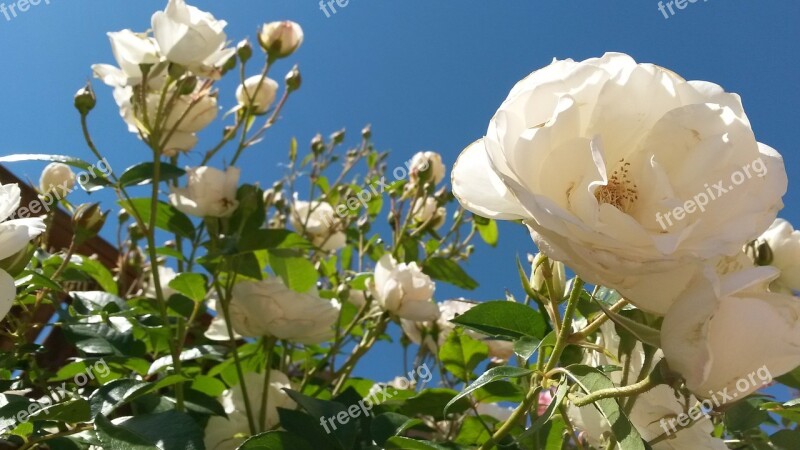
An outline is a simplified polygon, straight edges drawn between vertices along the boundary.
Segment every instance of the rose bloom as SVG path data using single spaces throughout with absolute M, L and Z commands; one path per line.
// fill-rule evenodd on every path
M 334 251 L 344 247 L 346 243 L 346 235 L 343 230 L 343 225 L 340 219 L 335 215 L 333 207 L 329 203 L 316 201 L 312 202 L 301 201 L 295 196 L 290 220 L 296 231 L 309 237 L 316 246 L 326 251 Z
M 378 262 L 375 269 L 374 277 L 370 285 L 373 295 L 381 309 L 391 313 L 401 318 L 416 321 L 425 321 L 436 320 L 439 316 L 439 309 L 435 303 L 431 301 L 435 290 L 435 284 L 428 275 L 424 274 L 415 262 L 398 264 L 391 254 L 385 254 Z
M 239 205 L 236 196 L 240 170 L 234 167 L 228 167 L 224 172 L 211 167 L 202 166 L 194 168 L 187 168 L 188 182 L 187 187 L 183 188 L 172 187 L 169 197 L 170 203 L 182 212 L 199 217 L 229 217 Z
M 204 442 L 206 450 L 236 450 L 245 439 L 233 437 L 237 435 L 249 435 L 250 433 L 243 393 L 241 385 L 236 385 L 230 389 L 226 390 L 219 399 L 228 417 L 212 416 L 206 425 Z M 294 409 L 297 405 L 282 389 L 293 388 L 286 374 L 272 368 L 270 372 L 265 421 L 262 425 L 264 430 L 268 430 L 279 424 L 278 408 Z M 264 374 L 249 372 L 244 375 L 249 401 L 254 411 L 257 423 L 264 395 Z
M 772 258 L 769 264 L 781 270 L 780 276 L 770 286 L 770 290 L 790 294 L 794 291 L 800 291 L 800 231 L 796 231 L 788 221 L 781 219 L 777 219 L 760 237 L 757 242 L 766 242 L 769 246 Z
M 215 19 L 210 13 L 202 11 L 195 7 L 187 5 L 184 0 L 170 0 L 165 10 L 157 12 L 152 16 L 152 26 L 154 38 L 158 45 L 162 55 L 169 61 L 186 66 L 202 75 L 210 75 L 214 67 L 220 66 L 235 54 L 235 49 L 224 49 L 227 38 L 224 29 L 228 22 Z
M 662 324 L 661 343 L 669 367 L 684 376 L 687 388 L 699 397 L 710 398 L 724 390 L 741 398 L 800 365 L 800 298 L 789 295 L 767 292 L 767 285 L 780 275 L 775 267 L 755 267 L 720 275 L 710 270 L 695 280 L 669 310 Z
M 143 34 L 136 33 L 130 30 L 108 33 L 113 53 L 119 67 L 112 66 L 107 64 L 96 64 L 92 66 L 93 73 L 106 84 L 112 87 L 123 86 L 135 86 L 142 82 L 143 75 L 141 69 L 142 64 L 154 65 L 160 62 L 161 58 L 155 40 Z
M 276 94 L 279 87 L 277 82 L 269 78 L 264 77 L 262 81 L 262 75 L 255 75 L 245 80 L 244 84 L 240 84 L 236 91 L 236 97 L 238 104 L 242 107 L 250 106 L 250 99 L 253 98 L 253 107 L 256 113 L 261 114 L 266 113 L 276 98 Z
M 438 304 L 440 313 L 439 317 L 434 321 L 417 322 L 405 319 L 401 320 L 402 329 L 411 341 L 419 345 L 425 345 L 431 353 L 438 354 L 439 349 L 443 346 L 447 338 L 456 326 L 450 321 L 471 309 L 477 304 L 461 299 L 444 301 Z M 487 339 L 487 336 L 472 330 L 465 330 L 466 334 L 475 339 L 483 341 L 489 347 L 489 356 L 495 359 L 506 361 L 513 357 L 513 343 L 509 341 Z
M 21 201 L 20 190 L 17 184 L 0 185 L 0 261 L 12 257 L 25 250 L 31 240 L 45 231 L 45 226 L 43 218 L 28 218 L 7 220 L 15 213 Z M 6 270 L 0 269 L 0 321 L 4 318 L 10 310 L 16 297 L 16 288 L 14 279 Z
M 272 336 L 284 340 L 306 344 L 318 344 L 333 337 L 333 327 L 339 315 L 339 307 L 337 303 L 319 297 L 314 287 L 306 293 L 299 293 L 287 287 L 280 278 L 270 278 L 266 280 L 256 282 L 248 281 L 241 282 L 235 285 L 229 307 L 232 328 L 239 334 L 246 337 Z M 219 313 L 216 320 L 224 320 Z
M 638 64 L 625 54 L 612 53 L 578 63 L 572 60 L 556 61 L 519 82 L 491 120 L 486 136 L 464 149 L 451 174 L 454 194 L 465 208 L 487 218 L 524 221 L 539 249 L 553 259 L 564 262 L 587 282 L 612 287 L 645 311 L 664 315 L 675 297 L 695 275 L 698 261 L 739 252 L 743 243 L 756 238 L 775 218 L 788 183 L 781 156 L 773 149 L 756 141 L 739 97 L 710 82 L 687 81 L 669 70 L 650 64 Z M 728 189 L 734 173 L 744 176 L 741 185 Z M 712 186 L 721 180 L 724 193 Z M 662 273 L 682 267 L 667 278 Z M 709 192 L 725 199 L 712 201 Z M 706 203 L 701 212 L 697 203 Z
M 61 163 L 54 162 L 47 165 L 42 172 L 39 184 L 41 193 L 54 193 L 60 197 L 57 198 L 63 198 L 73 190 L 76 180 L 76 176 L 68 165 Z
M 639 432 L 644 440 L 652 440 L 664 433 L 661 423 L 662 418 L 667 421 L 684 412 L 684 403 L 695 405 L 698 399 L 691 397 L 687 399 L 677 395 L 670 386 L 660 385 L 637 397 L 629 416 L 631 422 Z M 723 440 L 712 437 L 713 425 L 710 421 L 702 421 L 673 433 L 671 438 L 653 445 L 653 450 L 694 450 L 699 448 L 718 450 L 727 450 Z M 575 427 L 584 432 L 588 442 L 593 448 L 604 448 L 604 444 L 611 432 L 611 426 L 595 406 L 590 404 L 579 408 L 572 405 L 568 406 L 568 414 Z M 616 334 L 614 322 L 606 322 L 601 328 L 596 340 L 596 344 L 605 348 L 608 353 L 592 352 L 585 355 L 582 363 L 594 367 L 613 365 L 624 367 L 627 363 L 627 357 L 619 354 L 621 338 Z M 645 358 L 644 351 L 641 343 L 637 343 L 631 353 L 627 384 L 631 384 L 639 378 Z M 609 378 L 616 386 L 620 386 L 624 372 L 620 370 L 609 374 Z M 651 369 L 664 357 L 659 349 L 654 356 Z

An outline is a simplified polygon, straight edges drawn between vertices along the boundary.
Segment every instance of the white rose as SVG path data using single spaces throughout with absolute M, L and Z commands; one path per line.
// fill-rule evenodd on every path
M 379 306 L 384 310 L 405 319 L 417 321 L 428 321 L 437 319 L 439 315 L 439 309 L 435 303 L 431 301 L 435 290 L 435 284 L 428 275 L 424 274 L 415 262 L 398 264 L 391 254 L 385 254 L 378 262 L 375 269 L 374 278 L 371 283 L 373 294 Z
M 758 241 L 768 243 L 772 256 L 771 265 L 779 269 L 781 273 L 779 278 L 771 284 L 771 290 L 790 294 L 794 291 L 800 291 L 800 231 L 796 231 L 788 221 L 777 218 L 767 231 L 762 234 Z
M 227 60 L 226 56 L 232 55 L 235 49 L 225 49 L 226 35 L 224 29 L 227 24 L 224 20 L 216 20 L 210 13 L 202 11 L 195 7 L 187 5 L 184 0 L 170 0 L 165 10 L 157 12 L 152 16 L 152 25 L 153 33 L 163 56 L 169 61 L 192 68 L 200 67 L 205 68 L 210 65 L 219 64 Z
M 108 33 L 114 55 L 119 67 L 103 64 L 96 64 L 92 66 L 93 73 L 106 84 L 113 87 L 135 86 L 143 82 L 143 74 L 141 70 L 141 64 L 152 65 L 159 63 L 161 59 L 156 42 L 150 37 L 126 29 L 121 31 Z
M 45 194 L 50 193 L 58 194 L 59 198 L 63 198 L 73 190 L 76 180 L 76 176 L 68 165 L 61 163 L 54 162 L 49 164 L 44 168 L 40 177 L 39 187 L 41 192 Z
M 17 184 L 0 185 L 0 260 L 8 258 L 25 249 L 29 242 L 44 231 L 46 227 L 42 218 L 30 218 L 6 220 L 14 214 L 19 206 L 21 198 L 19 188 Z M 10 310 L 16 297 L 16 287 L 13 277 L 0 268 L 0 321 L 4 318 Z
M 433 229 L 438 229 L 444 224 L 446 212 L 446 208 L 438 206 L 437 200 L 433 197 L 429 197 L 419 198 L 414 201 L 412 208 L 412 213 L 415 221 L 420 224 L 424 224 L 429 223 Z
M 743 243 L 756 238 L 775 218 L 788 182 L 780 154 L 756 140 L 738 97 L 709 82 L 686 81 L 670 71 L 651 64 L 638 64 L 625 54 L 610 54 L 583 62 L 557 61 L 517 83 L 490 123 L 486 136 L 463 151 L 452 172 L 453 192 L 465 208 L 484 217 L 525 221 L 539 249 L 555 260 L 562 261 L 588 282 L 614 288 L 646 311 L 664 314 L 675 296 L 697 270 L 688 266 L 699 260 L 738 253 Z M 686 270 L 654 286 L 662 272 L 685 266 Z M 729 189 L 735 172 L 743 176 L 742 184 Z M 685 208 L 684 218 L 664 216 L 678 208 Z M 724 194 L 712 186 L 721 181 Z M 701 212 L 696 202 L 705 203 Z
M 295 52 L 303 42 L 304 34 L 300 25 L 292 21 L 283 21 L 267 23 L 262 26 L 258 36 L 261 46 L 271 57 L 280 58 L 288 56 Z
M 243 391 L 240 384 L 225 391 L 219 399 L 228 417 L 212 416 L 207 423 L 204 440 L 206 450 L 236 450 L 245 439 L 233 437 L 237 435 L 250 435 L 250 430 L 245 407 Z M 290 380 L 285 374 L 273 368 L 270 372 L 265 421 L 261 425 L 264 430 L 268 430 L 279 424 L 278 408 L 294 409 L 296 404 L 283 389 L 292 387 Z M 259 414 L 264 396 L 264 374 L 249 372 L 244 375 L 249 401 L 258 421 Z
M 628 417 L 644 439 L 649 441 L 665 433 L 664 428 L 672 432 L 668 421 L 685 412 L 683 401 L 688 400 L 688 404 L 693 405 L 698 401 L 693 397 L 683 399 L 677 396 L 673 389 L 665 385 L 660 385 L 638 396 Z M 713 427 L 711 421 L 704 421 L 673 433 L 671 438 L 654 445 L 653 450 L 692 450 L 699 448 L 722 450 L 727 449 L 723 440 L 712 437 Z M 568 413 L 575 426 L 586 433 L 589 444 L 597 448 L 603 448 L 605 439 L 611 432 L 610 425 L 593 404 L 578 408 L 570 404 Z M 613 365 L 624 367 L 627 363 L 627 357 L 619 355 L 620 339 L 612 322 L 606 322 L 601 328 L 596 341 L 597 345 L 605 348 L 608 353 L 593 352 L 584 356 L 582 363 L 594 367 Z M 631 384 L 639 378 L 645 358 L 641 342 L 637 344 L 631 352 L 627 384 Z M 619 386 L 623 377 L 623 371 L 615 371 L 608 375 L 614 384 Z M 663 357 L 661 351 L 657 351 L 653 358 L 652 369 Z
M 307 344 L 318 344 L 331 338 L 333 334 L 332 327 L 338 318 L 339 308 L 337 303 L 319 297 L 315 288 L 305 293 L 299 293 L 287 287 L 280 278 L 271 278 L 263 281 L 253 282 L 248 281 L 239 283 L 234 286 L 232 299 L 229 308 L 233 329 L 242 336 L 249 337 L 272 336 L 280 339 Z
M 188 182 L 185 188 L 172 187 L 169 197 L 170 203 L 182 212 L 199 217 L 229 217 L 239 205 L 236 196 L 240 172 L 238 168 L 229 167 L 224 172 L 211 167 L 202 166 L 194 168 L 187 168 Z
M 334 213 L 334 209 L 329 203 L 316 201 L 312 202 L 301 201 L 295 196 L 290 221 L 297 232 L 308 236 L 316 246 L 326 251 L 334 251 L 344 247 L 346 243 L 346 238 L 341 221 Z
M 246 107 L 251 104 L 250 99 L 253 98 L 253 107 L 256 113 L 261 114 L 266 113 L 274 101 L 279 87 L 277 82 L 269 78 L 264 77 L 262 81 L 262 75 L 257 75 L 246 79 L 244 83 L 239 85 L 236 92 L 236 97 L 238 104 L 242 107 Z
M 416 322 L 412 320 L 402 319 L 401 324 L 402 329 L 411 341 L 419 345 L 425 345 L 431 353 L 436 354 L 443 345 L 450 334 L 455 328 L 455 324 L 451 320 L 473 308 L 477 304 L 461 299 L 444 301 L 438 304 L 440 315 L 435 321 L 426 321 Z M 513 343 L 509 341 L 491 340 L 485 335 L 472 330 L 465 330 L 466 334 L 475 339 L 483 341 L 489 348 L 489 356 L 499 360 L 508 360 L 513 354 Z
M 508 420 L 511 416 L 514 410 L 513 408 L 499 406 L 497 403 L 478 403 L 476 406 L 476 410 L 478 414 L 488 416 L 493 418 L 500 422 L 504 422 Z
M 211 95 L 207 92 L 199 92 L 193 95 L 184 95 L 179 97 L 169 115 L 166 122 L 166 130 L 170 130 L 174 128 L 178 131 L 192 133 L 199 132 L 211 124 L 218 114 L 218 103 L 215 95 Z M 150 113 L 150 121 L 154 120 L 158 110 L 157 103 Z
M 661 331 L 662 348 L 670 368 L 683 376 L 689 389 L 699 397 L 710 398 L 724 389 L 740 398 L 759 389 L 774 378 L 788 372 L 800 365 L 800 298 L 766 291 L 766 285 L 780 274 L 773 266 L 751 268 L 719 277 L 710 270 L 695 280 L 687 291 L 679 297 L 664 319 Z
M 413 183 L 418 180 L 427 181 L 431 181 L 436 185 L 444 179 L 446 172 L 446 168 L 442 161 L 441 155 L 433 151 L 417 152 L 412 158 L 410 165 L 410 177 Z

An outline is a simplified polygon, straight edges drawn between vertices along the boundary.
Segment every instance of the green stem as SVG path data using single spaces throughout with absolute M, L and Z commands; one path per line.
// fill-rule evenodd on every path
M 272 353 L 274 349 L 276 341 L 276 338 L 272 337 L 265 337 L 263 342 L 265 354 L 266 362 L 263 389 L 263 395 L 261 405 L 259 420 L 260 431 L 263 432 L 267 431 L 267 422 L 266 424 L 268 405 L 268 400 L 270 384 L 271 370 L 271 365 Z
M 627 397 L 640 394 L 649 391 L 660 383 L 651 375 L 639 382 L 629 385 L 621 387 L 598 390 L 578 399 L 573 400 L 573 404 L 578 407 L 585 406 L 600 400 L 612 398 Z

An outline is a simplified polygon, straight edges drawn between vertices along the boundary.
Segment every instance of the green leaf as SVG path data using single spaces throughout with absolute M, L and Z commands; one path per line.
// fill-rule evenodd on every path
M 458 330 L 449 334 L 445 342 L 439 349 L 439 358 L 446 370 L 462 380 L 466 381 L 472 379 L 473 371 L 479 363 L 488 357 L 488 346 L 484 343 L 472 338 Z
M 101 415 L 95 418 L 94 424 L 97 438 L 100 442 L 102 448 L 121 450 L 161 450 L 146 439 L 134 432 L 112 424 L 108 419 Z
M 495 381 L 510 378 L 517 378 L 532 374 L 532 370 L 511 366 L 500 366 L 491 368 L 481 375 L 477 379 L 461 392 L 451 399 L 444 408 L 444 412 L 447 413 L 451 406 L 461 399 L 480 388 Z
M 436 280 L 443 281 L 464 289 L 471 290 L 476 288 L 480 285 L 464 271 L 456 262 L 449 259 L 438 257 L 434 257 L 426 261 L 422 269 L 423 272 Z
M 499 234 L 497 224 L 495 220 L 489 220 L 484 223 L 481 221 L 475 221 L 475 225 L 482 239 L 489 245 L 496 248 L 499 238 Z
M 237 448 L 237 450 L 313 450 L 310 444 L 298 436 L 284 431 L 271 431 L 259 434 L 248 439 Z
M 755 397 L 748 397 L 732 405 L 726 412 L 724 419 L 724 424 L 729 431 L 736 432 L 742 432 L 760 427 L 762 423 L 769 419 L 769 415 L 767 411 L 761 409 L 761 405 L 766 402 L 763 398 Z
M 422 420 L 409 418 L 408 416 L 392 412 L 388 412 L 379 415 L 374 418 L 371 423 L 370 428 L 372 438 L 379 446 L 383 446 L 386 441 L 393 436 L 397 436 L 406 430 L 412 427 L 423 423 Z
M 200 274 L 187 272 L 179 274 L 172 280 L 169 283 L 169 287 L 184 295 L 195 302 L 202 302 L 207 294 L 206 285 L 206 280 L 204 276 Z
M 263 229 L 259 228 L 250 230 L 245 229 L 237 245 L 239 251 L 248 252 L 257 250 L 284 249 L 312 249 L 313 245 L 301 236 L 291 231 L 283 229 Z
M 479 304 L 452 320 L 452 322 L 491 336 L 517 339 L 525 336 L 542 339 L 546 333 L 547 326 L 541 316 L 533 309 L 522 304 L 508 301 L 493 301 Z
M 600 400 L 591 405 L 584 406 L 584 408 L 597 408 L 610 424 L 612 433 L 616 438 L 621 448 L 628 450 L 645 450 L 646 448 L 641 436 L 624 413 L 614 398 Z M 599 390 L 615 388 L 614 384 L 608 379 L 604 373 L 595 368 L 583 365 L 574 365 L 566 368 L 577 381 L 581 388 L 588 394 Z
M 222 355 L 224 355 L 226 351 L 225 347 L 213 345 L 201 345 L 181 351 L 179 359 L 183 362 L 194 360 L 206 357 L 217 359 L 222 359 Z M 172 366 L 173 362 L 172 354 L 157 359 L 153 362 L 148 371 L 148 375 L 154 374 L 168 367 Z
M 117 296 L 103 291 L 74 291 L 69 294 L 75 301 L 72 306 L 80 313 L 85 314 L 97 313 L 102 311 L 109 312 L 114 312 L 126 310 L 128 306 L 124 300 Z
M 171 449 L 200 450 L 204 448 L 204 431 L 190 415 L 173 410 L 156 413 L 133 416 L 116 425 L 117 430 L 122 429 L 126 431 L 129 437 L 135 436 L 140 445 L 149 443 L 157 448 L 161 448 L 165 450 Z M 116 450 L 122 448 L 115 445 L 103 445 L 103 448 L 114 449 Z M 98 415 L 99 419 L 104 417 Z
M 102 290 L 108 293 L 116 295 L 118 294 L 117 284 L 113 277 L 112 273 L 101 263 L 94 259 L 86 257 L 82 257 L 78 258 L 73 258 L 72 263 L 73 264 L 85 272 L 96 281 Z
M 542 340 L 534 337 L 527 336 L 523 336 L 514 341 L 513 348 L 515 353 L 521 358 L 526 361 L 532 357 L 532 356 L 539 348 L 541 346 Z
M 118 379 L 105 384 L 98 389 L 89 397 L 89 401 L 92 417 L 109 415 L 119 407 L 127 403 L 128 399 L 138 392 L 145 390 L 149 390 L 150 383 L 129 379 Z
M 107 169 L 102 169 L 78 158 L 61 155 L 37 154 L 15 154 L 0 157 L 0 163 L 31 161 L 42 161 L 59 162 L 82 170 L 92 176 L 80 186 L 88 192 L 91 192 L 111 184 L 107 177 L 110 172 L 110 167 L 105 159 L 96 163 L 98 167 L 101 161 L 106 165 Z
M 143 162 L 128 168 L 123 173 L 119 178 L 119 185 L 123 187 L 134 185 L 146 185 L 152 183 L 154 175 L 154 162 Z M 159 179 L 162 181 L 167 181 L 179 178 L 185 174 L 185 170 L 170 164 L 162 162 L 160 165 L 160 174 Z
M 445 448 L 430 442 L 421 441 L 404 437 L 395 436 L 386 441 L 384 449 L 387 450 L 446 450 Z
M 90 421 L 92 418 L 89 402 L 83 398 L 79 398 L 48 406 L 30 416 L 33 420 L 40 420 L 57 421 L 72 424 Z
M 269 263 L 276 275 L 280 276 L 289 288 L 298 292 L 307 292 L 316 285 L 319 275 L 313 264 L 307 258 L 298 256 L 283 256 L 279 253 L 269 252 Z
M 471 406 L 467 399 L 461 398 L 459 393 L 455 390 L 442 388 L 431 388 L 424 390 L 413 397 L 407 399 L 400 409 L 399 412 L 408 416 L 423 415 L 431 416 L 436 420 L 442 420 L 446 418 L 446 414 L 450 408 L 450 413 L 460 413 L 466 411 Z
M 657 349 L 661 347 L 660 337 L 660 330 L 647 326 L 622 315 L 614 312 L 607 308 L 603 303 L 598 301 L 597 303 L 606 315 L 616 324 L 629 332 L 640 341 L 648 345 Z
M 296 391 L 288 389 L 283 390 L 313 418 L 316 426 L 319 426 L 323 419 L 330 419 L 332 420 L 338 416 L 342 417 L 340 413 L 346 415 L 346 422 L 337 421 L 337 425 L 331 432 L 329 436 L 331 442 L 337 444 L 341 450 L 347 450 L 352 448 L 357 437 L 356 422 L 351 414 L 347 413 L 347 407 L 341 403 L 330 401 L 321 400 L 306 396 Z
M 167 203 L 159 201 L 156 210 L 156 227 L 173 233 L 181 237 L 194 239 L 195 229 L 191 221 L 186 215 Z M 129 200 L 122 200 L 117 203 L 132 214 L 137 215 L 146 223 L 148 224 L 151 216 L 151 198 L 137 198 Z

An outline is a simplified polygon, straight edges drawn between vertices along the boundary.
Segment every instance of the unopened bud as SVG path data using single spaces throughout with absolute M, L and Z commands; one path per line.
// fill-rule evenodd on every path
M 560 300 L 565 295 L 566 283 L 566 276 L 565 267 L 563 263 L 556 261 L 549 260 L 543 253 L 538 253 L 532 260 L 532 274 L 530 282 L 532 288 L 541 292 L 546 292 L 547 283 L 546 280 L 550 276 L 555 293 L 555 298 Z
M 76 176 L 68 165 L 62 163 L 54 162 L 49 164 L 44 168 L 40 177 L 40 189 L 43 194 L 53 193 L 57 195 L 57 198 L 62 199 L 73 190 L 76 180 Z
M 74 106 L 82 116 L 86 116 L 96 105 L 96 97 L 93 91 L 91 84 L 89 82 L 86 86 L 77 91 L 74 98 Z
M 183 79 L 179 84 L 179 95 L 186 95 L 190 94 L 194 92 L 198 82 L 198 78 L 194 76 L 190 76 Z
M 302 29 L 299 24 L 291 21 L 284 21 L 280 22 L 272 22 L 263 25 L 259 33 L 258 39 L 260 44 L 266 53 L 273 59 L 283 58 L 290 55 L 296 51 L 302 43 L 304 35 Z
M 293 92 L 300 88 L 302 81 L 302 77 L 297 64 L 286 74 L 285 80 L 288 92 Z
M 323 152 L 325 148 L 324 140 L 321 134 L 317 134 L 312 138 L 311 143 L 311 150 L 316 154 Z
M 334 145 L 338 145 L 342 143 L 344 141 L 345 137 L 345 130 L 343 129 L 333 133 L 331 136 L 331 139 Z
M 758 243 L 756 248 L 755 255 L 755 261 L 754 261 L 757 266 L 766 266 L 771 265 L 774 259 L 774 255 L 772 250 L 768 243 L 766 241 Z
M 362 130 L 362 138 L 366 140 L 370 139 L 372 135 L 371 125 L 367 124 Z
M 251 44 L 246 38 L 238 43 L 237 48 L 237 54 L 242 63 L 246 63 L 252 56 L 253 53 Z
M 79 245 L 94 237 L 102 228 L 105 222 L 107 214 L 102 212 L 99 203 L 93 203 L 91 204 L 81 204 L 75 211 L 72 220 L 75 236 L 75 241 Z

